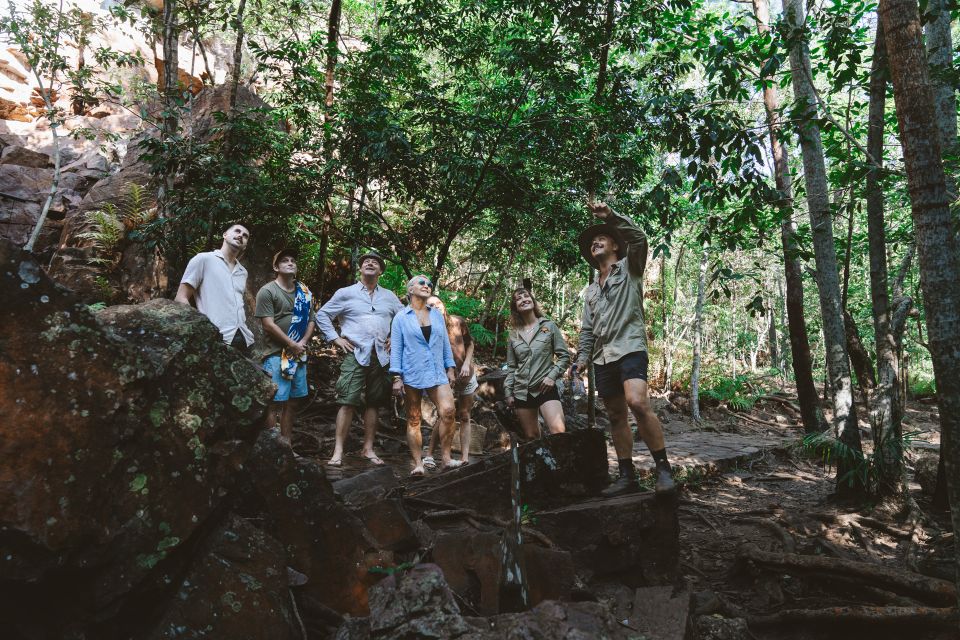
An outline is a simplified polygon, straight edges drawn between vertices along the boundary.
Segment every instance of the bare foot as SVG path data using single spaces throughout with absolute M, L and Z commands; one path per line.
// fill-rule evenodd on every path
M 411 476 L 424 476 L 425 474 L 424 468 L 421 464 L 420 466 L 415 467 L 410 473 Z

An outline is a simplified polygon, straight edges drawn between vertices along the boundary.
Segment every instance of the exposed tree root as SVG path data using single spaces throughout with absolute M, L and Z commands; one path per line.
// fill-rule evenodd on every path
M 745 518 L 735 518 L 735 522 L 749 523 L 759 525 L 771 530 L 781 542 L 784 552 L 793 554 L 796 550 L 796 542 L 792 535 L 783 527 L 772 518 L 761 518 L 747 517 Z
M 863 562 L 839 559 L 784 553 L 776 553 L 761 551 L 756 545 L 748 544 L 741 548 L 738 555 L 741 560 L 752 562 L 765 568 L 801 575 L 809 574 L 820 575 L 851 581 L 864 581 L 870 586 L 910 596 L 919 600 L 936 604 L 949 605 L 956 602 L 956 587 L 951 583 L 943 580 Z
M 847 607 L 830 607 L 818 609 L 798 609 L 784 610 L 774 614 L 759 616 L 748 616 L 747 621 L 750 626 L 770 626 L 797 623 L 814 624 L 818 623 L 834 625 L 841 623 L 854 623 L 870 625 L 908 624 L 915 630 L 934 627 L 947 629 L 956 626 L 960 617 L 956 608 L 851 606 Z
M 435 511 L 426 511 L 422 516 L 424 520 L 438 519 L 456 517 L 461 517 L 465 518 L 475 526 L 481 522 L 494 525 L 498 527 L 505 528 L 510 524 L 507 521 L 499 518 L 481 513 L 471 509 L 458 508 Z M 547 547 L 554 550 L 561 549 L 552 540 L 542 533 L 528 526 L 522 526 L 522 532 L 526 535 Z

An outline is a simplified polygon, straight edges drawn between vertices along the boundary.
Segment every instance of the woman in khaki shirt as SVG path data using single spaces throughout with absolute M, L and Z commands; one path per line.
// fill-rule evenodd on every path
M 510 307 L 512 323 L 508 341 L 507 359 L 508 373 L 505 383 L 506 403 L 515 408 L 521 427 L 528 438 L 536 438 L 539 432 L 538 413 L 543 416 L 545 425 L 551 434 L 565 432 L 564 415 L 556 383 L 562 377 L 571 361 L 563 335 L 554 322 L 544 317 L 532 294 L 526 288 L 518 288 L 513 293 Z

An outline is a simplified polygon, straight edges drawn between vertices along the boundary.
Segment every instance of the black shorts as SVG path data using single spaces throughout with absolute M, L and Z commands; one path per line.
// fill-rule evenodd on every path
M 639 379 L 647 381 L 648 367 L 648 355 L 646 351 L 631 353 L 614 362 L 595 366 L 595 382 L 600 398 L 610 398 L 624 395 L 623 383 L 630 379 Z
M 548 391 L 542 393 L 537 396 L 529 397 L 525 400 L 516 399 L 515 404 L 515 408 L 532 409 L 537 409 L 545 403 L 554 400 L 560 401 L 560 397 L 556 385 Z

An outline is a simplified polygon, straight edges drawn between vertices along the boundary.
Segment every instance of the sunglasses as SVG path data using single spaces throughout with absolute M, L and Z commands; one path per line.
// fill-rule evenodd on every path
M 416 280 L 416 284 L 421 286 L 425 285 L 428 286 L 432 291 L 433 287 L 433 283 L 429 280 L 420 278 L 417 282 Z

